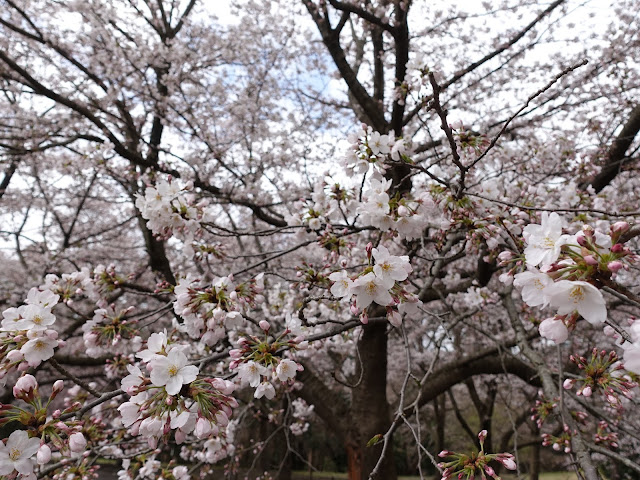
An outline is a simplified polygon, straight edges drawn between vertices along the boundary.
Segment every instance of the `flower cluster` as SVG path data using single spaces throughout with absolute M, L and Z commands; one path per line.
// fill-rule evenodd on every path
M 112 304 L 96 310 L 95 309 L 93 319 L 82 325 L 84 343 L 86 348 L 86 353 L 90 356 L 96 357 L 108 350 L 114 353 L 123 340 L 133 339 L 138 333 L 135 327 L 137 320 L 127 320 L 126 315 L 132 311 L 134 307 L 129 307 L 123 310 L 116 310 L 116 306 Z
M 348 298 L 352 303 L 352 311 L 355 315 L 360 314 L 360 319 L 365 325 L 368 321 L 367 308 L 373 303 L 386 307 L 388 320 L 395 326 L 399 327 L 402 322 L 402 314 L 406 312 L 411 313 L 416 311 L 421 303 L 415 295 L 408 292 L 398 283 L 405 281 L 412 270 L 408 256 L 397 256 L 391 255 L 388 249 L 381 245 L 377 248 L 373 248 L 369 243 L 367 250 L 369 265 L 355 277 L 351 276 L 344 270 L 330 274 L 328 278 L 334 282 L 330 290 L 333 296 L 339 298 Z
M 94 281 L 92 280 L 91 273 L 88 268 L 83 268 L 82 270 L 70 273 L 63 274 L 60 276 L 53 274 L 46 275 L 45 282 L 40 288 L 42 290 L 49 290 L 60 297 L 60 301 L 71 305 L 76 297 L 80 296 L 84 296 L 92 298 L 96 297 L 96 291 Z
M 60 297 L 49 290 L 40 290 L 32 287 L 23 306 L 6 309 L 3 314 L 0 331 L 0 381 L 2 385 L 6 384 L 6 374 L 14 368 L 25 370 L 29 367 L 36 367 L 42 362 L 54 356 L 54 349 L 63 344 L 58 338 L 58 332 L 51 328 L 57 319 L 52 312 L 52 308 L 58 303 Z
M 363 198 L 363 202 L 357 209 L 363 223 L 377 228 L 383 231 L 395 230 L 401 238 L 411 239 L 420 238 L 429 221 L 431 210 L 435 205 L 429 193 L 424 193 L 415 201 L 396 194 L 390 197 L 389 190 L 393 181 L 372 177 L 369 182 L 369 187 Z
M 571 448 L 571 431 L 568 425 L 564 424 L 562 433 L 558 436 L 546 433 L 542 435 L 543 442 L 542 443 L 543 446 L 551 446 L 553 450 L 558 451 L 562 451 L 565 453 L 571 453 L 572 449 Z
M 571 355 L 570 359 L 582 372 L 582 376 L 578 379 L 567 379 L 564 383 L 564 389 L 570 389 L 579 384 L 577 394 L 589 398 L 593 393 L 600 392 L 612 408 L 622 408 L 622 403 L 620 395 L 631 399 L 633 395 L 631 389 L 636 387 L 637 383 L 633 382 L 630 377 L 624 374 L 624 368 L 615 351 L 608 352 L 594 348 L 590 359 L 577 355 Z
M 447 462 L 438 463 L 438 466 L 443 469 L 441 480 L 449 480 L 456 477 L 460 479 L 465 478 L 469 479 L 477 477 L 486 478 L 487 475 L 493 479 L 500 480 L 500 478 L 489 464 L 492 461 L 496 461 L 502 464 L 506 468 L 510 470 L 516 470 L 516 464 L 513 455 L 508 453 L 490 454 L 484 452 L 484 444 L 487 434 L 487 430 L 482 430 L 478 435 L 481 448 L 479 452 L 475 452 L 470 455 L 458 453 L 446 450 L 439 453 L 439 458 L 454 458 Z
M 317 231 L 321 230 L 324 225 L 329 225 L 335 222 L 344 221 L 347 215 L 354 211 L 356 202 L 352 191 L 344 187 L 329 177 L 327 177 L 316 183 L 309 199 L 303 199 L 295 204 L 294 212 L 286 217 L 286 220 L 289 225 L 306 225 L 312 230 Z
M 352 145 L 345 156 L 344 161 L 347 173 L 351 175 L 367 173 L 371 164 L 379 173 L 383 173 L 387 170 L 384 162 L 389 159 L 396 161 L 407 160 L 410 153 L 410 145 L 402 139 L 395 139 L 392 135 L 386 134 L 381 134 L 375 131 L 369 126 L 363 125 L 361 129 L 350 136 L 349 140 Z
M 201 230 L 200 221 L 203 215 L 201 204 L 196 205 L 189 193 L 193 188 L 192 182 L 182 187 L 177 182 L 169 177 L 169 181 L 158 179 L 153 187 L 149 186 L 145 189 L 144 196 L 138 194 L 135 203 L 136 207 L 147 221 L 148 228 L 157 236 L 164 238 L 175 236 L 182 239 L 192 239 Z
M 128 428 L 132 435 L 140 435 L 146 438 L 151 447 L 155 448 L 160 438 L 175 429 L 175 439 L 178 444 L 182 443 L 188 434 L 194 433 L 200 439 L 218 434 L 220 427 L 225 427 L 237 403 L 231 395 L 235 387 L 233 383 L 219 378 L 197 378 L 199 370 L 195 365 L 189 365 L 184 350 L 189 347 L 169 343 L 166 333 L 154 333 L 150 337 L 144 350 L 136 355 L 145 363 L 151 377 L 146 377 L 138 366 L 128 365 L 129 375 L 122 380 L 122 389 L 132 397 L 119 407 L 123 425 Z
M 83 453 L 86 449 L 87 442 L 83 433 L 85 427 L 82 421 L 60 419 L 80 408 L 78 404 L 71 405 L 65 411 L 55 410 L 49 417 L 47 411 L 52 402 L 63 389 L 64 385 L 62 380 L 56 381 L 45 403 L 41 397 L 37 381 L 31 374 L 25 374 L 17 380 L 13 388 L 13 394 L 16 399 L 24 401 L 29 407 L 20 407 L 13 405 L 1 405 L 0 410 L 0 426 L 8 423 L 21 424 L 26 430 L 16 430 L 9 436 L 6 445 L 0 441 L 0 475 L 9 475 L 16 471 L 25 479 L 36 478 L 33 469 L 36 463 L 40 465 L 47 464 L 51 459 L 53 450 L 66 457 Z
M 594 443 L 598 445 L 603 445 L 609 448 L 614 449 L 618 448 L 619 444 L 619 440 L 617 432 L 612 432 L 608 423 L 604 421 L 600 421 L 598 424 L 597 430 L 594 436 Z
M 558 214 L 543 212 L 540 225 L 536 224 L 527 225 L 523 230 L 523 236 L 526 243 L 524 255 L 528 270 L 514 275 L 514 285 L 522 289 L 522 299 L 530 306 L 546 307 L 547 305 L 555 309 L 557 313 L 554 317 L 545 319 L 540 325 L 541 335 L 558 343 L 564 342 L 580 317 L 595 325 L 605 322 L 607 318 L 607 311 L 605 301 L 599 287 L 625 266 L 621 260 L 625 258 L 630 262 L 634 259 L 628 248 L 618 242 L 621 236 L 630 226 L 625 222 L 619 222 L 611 226 L 609 235 L 587 226 L 575 235 L 563 234 L 562 220 Z
M 304 369 L 301 365 L 290 359 L 280 357 L 283 350 L 303 350 L 307 348 L 308 342 L 304 340 L 297 322 L 289 321 L 286 329 L 277 336 L 270 335 L 271 325 L 265 320 L 261 320 L 260 327 L 264 333 L 262 338 L 252 335 L 248 335 L 238 338 L 237 347 L 229 352 L 232 361 L 230 365 L 230 369 L 237 369 L 239 382 L 255 388 L 254 397 L 272 399 L 276 393 L 275 388 L 272 381 L 279 381 L 284 384 L 292 383 L 297 371 Z
M 308 430 L 310 424 L 306 421 L 313 415 L 314 409 L 314 405 L 309 405 L 301 398 L 297 398 L 290 403 L 293 408 L 292 417 L 295 421 L 288 426 L 293 435 L 299 436 Z
M 554 410 L 557 406 L 557 399 L 552 401 L 544 398 L 544 396 L 540 391 L 539 398 L 536 400 L 535 405 L 532 409 L 531 421 L 535 422 L 538 428 L 541 428 L 543 424 L 550 415 L 553 414 Z
M 243 318 L 242 313 L 265 301 L 262 295 L 264 288 L 262 273 L 255 278 L 245 283 L 236 284 L 231 276 L 218 278 L 209 286 L 189 276 L 179 281 L 174 291 L 176 298 L 174 305 L 174 312 L 181 316 L 184 321 L 179 327 L 180 331 L 186 332 L 191 338 L 201 338 L 206 345 L 214 345 L 226 335 L 226 330 L 241 326 Z

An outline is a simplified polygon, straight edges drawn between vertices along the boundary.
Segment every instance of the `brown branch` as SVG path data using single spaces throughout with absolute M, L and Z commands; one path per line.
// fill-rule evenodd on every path
M 458 72 L 441 86 L 445 89 L 493 58 L 510 48 L 525 36 L 531 30 L 545 17 L 547 16 L 560 5 L 567 0 L 557 0 L 542 12 L 522 30 L 499 48 L 486 55 L 482 58 L 466 67 L 466 68 Z M 415 107 L 404 119 L 403 123 L 406 125 L 432 98 L 426 97 L 423 102 Z
M 605 157 L 605 162 L 600 172 L 590 179 L 580 184 L 578 188 L 585 189 L 591 184 L 596 193 L 600 192 L 606 186 L 621 172 L 623 167 L 628 161 L 625 157 L 625 153 L 631 145 L 635 137 L 640 130 L 640 105 L 636 105 L 632 110 L 626 123 L 607 151 Z

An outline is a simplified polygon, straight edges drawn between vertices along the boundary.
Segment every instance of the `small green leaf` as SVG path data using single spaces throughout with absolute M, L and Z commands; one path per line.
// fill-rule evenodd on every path
M 367 446 L 368 447 L 374 446 L 375 445 L 379 443 L 383 440 L 383 435 L 381 434 L 377 434 L 368 441 Z

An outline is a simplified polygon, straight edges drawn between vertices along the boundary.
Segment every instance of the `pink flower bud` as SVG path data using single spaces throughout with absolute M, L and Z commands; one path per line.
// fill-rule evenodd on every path
M 85 438 L 82 433 L 78 432 L 72 434 L 69 438 L 69 447 L 72 452 L 79 453 L 84 451 L 86 447 L 87 443 Z
M 513 253 L 510 251 L 502 251 L 498 256 L 498 258 L 499 262 L 504 263 L 502 262 L 507 262 L 513 258 Z
M 479 432 L 478 437 L 481 444 L 483 444 L 486 438 L 488 433 L 487 430 L 481 430 L 483 431 Z
M 398 215 L 401 217 L 406 217 L 410 216 L 411 212 L 406 206 L 402 205 L 398 207 Z
M 49 462 L 51 458 L 51 451 L 50 447 L 46 444 L 42 444 L 44 445 L 41 445 L 37 452 L 36 458 L 39 465 L 43 465 Z
M 491 466 L 487 465 L 485 465 L 484 468 L 485 472 L 490 476 L 493 477 L 496 475 L 494 470 Z
M 270 326 L 269 322 L 265 320 L 261 320 L 259 323 L 260 328 L 266 332 L 268 332 L 270 328 Z
M 586 255 L 585 257 L 584 255 L 584 260 L 587 265 L 591 265 L 593 266 L 598 265 L 598 262 L 596 258 L 592 255 Z
M 517 466 L 512 456 L 510 454 L 508 457 L 499 459 L 499 460 L 503 465 L 506 468 L 510 470 L 516 470 Z
M 628 222 L 622 221 L 618 221 L 620 222 L 615 222 L 611 227 L 611 232 L 620 234 L 624 233 L 629 230 L 630 226 Z
M 575 384 L 575 380 L 571 379 L 565 379 L 565 381 L 563 383 L 563 388 L 568 390 L 572 388 L 573 388 L 574 384 Z
M 54 382 L 52 389 L 52 394 L 56 394 L 63 390 L 64 386 L 64 381 L 62 380 L 56 380 L 58 381 Z
M 607 267 L 610 271 L 615 273 L 616 272 L 623 268 L 625 266 L 619 261 L 612 261 L 607 264 Z
M 370 242 L 366 245 L 365 249 L 367 256 L 368 260 L 370 260 L 372 255 L 373 246 L 372 242 Z
M 614 253 L 619 254 L 617 253 L 622 253 L 624 249 L 624 247 L 622 244 L 618 244 L 618 243 L 611 247 L 611 252 Z
M 587 244 L 587 240 L 583 232 L 580 232 L 576 234 L 576 242 L 581 246 L 585 247 Z
M 34 376 L 27 374 L 19 378 L 13 388 L 13 394 L 15 398 L 31 399 L 38 386 L 37 382 Z
M 585 386 L 582 391 L 582 395 L 586 397 L 590 397 L 592 394 L 592 388 L 589 386 Z
M 22 353 L 18 350 L 12 350 L 7 353 L 6 358 L 11 362 L 16 362 L 22 360 L 24 357 Z
M 357 316 L 359 314 L 359 310 L 354 303 L 350 305 L 350 310 L 352 314 L 352 315 Z

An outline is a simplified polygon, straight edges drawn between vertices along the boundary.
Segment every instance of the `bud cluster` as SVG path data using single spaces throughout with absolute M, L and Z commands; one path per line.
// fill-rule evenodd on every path
M 242 313 L 254 308 L 265 300 L 262 294 L 264 290 L 263 273 L 246 282 L 236 284 L 232 275 L 219 278 L 210 285 L 206 285 L 201 281 L 189 276 L 179 281 L 174 291 L 176 298 L 174 305 L 174 312 L 181 316 L 184 321 L 179 328 L 193 339 L 200 338 L 207 345 L 212 346 L 226 336 L 226 330 L 241 326 L 243 318 Z
M 610 406 L 617 409 L 623 409 L 620 394 L 629 399 L 633 397 L 632 389 L 636 387 L 637 383 L 633 382 L 630 377 L 624 374 L 624 369 L 616 352 L 594 349 L 589 359 L 583 356 L 571 355 L 570 359 L 582 371 L 582 376 L 578 379 L 567 379 L 564 383 L 564 388 L 569 389 L 578 384 L 577 394 L 588 398 L 597 391 L 601 393 Z
M 287 328 L 277 335 L 270 335 L 271 326 L 268 321 L 262 320 L 258 323 L 263 332 L 263 336 L 247 335 L 239 338 L 235 348 L 229 352 L 231 359 L 230 368 L 238 371 L 238 378 L 241 383 L 248 384 L 256 389 L 253 397 L 258 398 L 265 397 L 271 400 L 275 395 L 275 388 L 271 381 L 279 381 L 284 384 L 292 384 L 296 373 L 303 370 L 303 366 L 288 358 L 282 358 L 282 354 L 286 351 L 299 350 L 304 350 L 308 347 L 308 343 L 297 327 L 297 322 L 288 322 Z
M 484 444 L 487 434 L 487 430 L 482 430 L 478 435 L 481 448 L 479 452 L 474 452 L 469 455 L 445 450 L 439 453 L 439 458 L 453 458 L 453 460 L 439 463 L 438 467 L 443 469 L 441 480 L 449 480 L 455 477 L 459 479 L 483 478 L 490 477 L 496 480 L 500 480 L 500 478 L 489 464 L 492 461 L 496 461 L 502 464 L 506 468 L 510 470 L 516 470 L 517 467 L 513 455 L 509 453 L 489 454 L 484 452 Z

